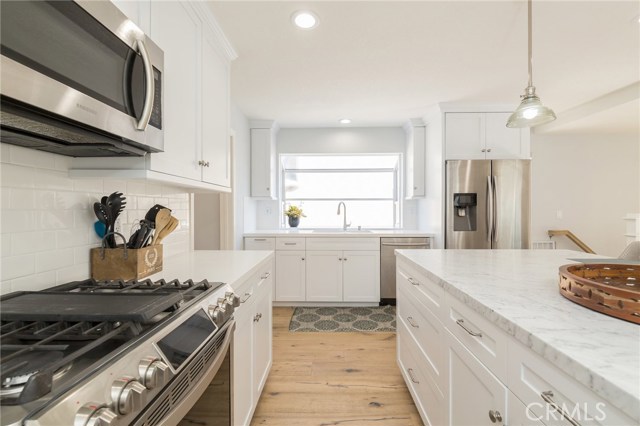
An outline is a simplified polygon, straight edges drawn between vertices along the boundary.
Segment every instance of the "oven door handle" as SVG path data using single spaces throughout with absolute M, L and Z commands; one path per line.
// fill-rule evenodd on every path
M 232 341 L 236 325 L 234 319 L 230 319 L 219 331 L 220 332 L 227 330 L 225 337 L 214 359 L 205 373 L 197 383 L 190 385 L 188 392 L 182 395 L 180 401 L 176 403 L 161 421 L 156 425 L 161 426 L 177 425 L 187 414 L 204 393 L 211 382 L 217 373 L 228 352 L 231 351 L 230 356 L 233 356 L 232 345 Z M 231 370 L 230 375 L 234 374 Z M 233 391 L 233 386 L 230 390 Z M 234 413 L 231 413 L 232 418 Z

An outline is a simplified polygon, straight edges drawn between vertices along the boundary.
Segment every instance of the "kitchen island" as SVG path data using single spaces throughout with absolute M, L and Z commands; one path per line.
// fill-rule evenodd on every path
M 467 421 L 515 424 L 555 424 L 544 411 L 550 398 L 581 424 L 638 424 L 640 420 L 640 329 L 638 325 L 591 311 L 564 298 L 558 293 L 558 267 L 577 259 L 598 258 L 584 253 L 561 250 L 398 250 L 398 329 L 399 363 L 409 387 L 426 423 L 462 424 Z M 462 411 L 473 414 L 475 405 L 483 401 L 481 393 L 471 394 L 480 402 L 468 401 L 465 410 L 458 409 L 459 381 L 472 388 L 476 379 L 482 392 L 490 388 L 486 402 L 490 407 L 478 407 L 477 418 L 465 417 Z M 421 391 L 415 371 L 404 364 L 428 365 L 422 369 L 425 379 L 436 391 Z M 474 378 L 462 376 L 462 364 L 474 372 L 485 371 Z M 435 402 L 443 403 L 449 409 L 433 412 Z

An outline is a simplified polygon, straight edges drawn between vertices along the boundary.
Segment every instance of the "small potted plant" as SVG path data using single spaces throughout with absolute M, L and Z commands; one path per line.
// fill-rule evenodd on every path
M 300 221 L 300 217 L 306 217 L 301 208 L 293 205 L 290 205 L 284 213 L 288 218 L 289 226 L 294 228 L 299 226 Z

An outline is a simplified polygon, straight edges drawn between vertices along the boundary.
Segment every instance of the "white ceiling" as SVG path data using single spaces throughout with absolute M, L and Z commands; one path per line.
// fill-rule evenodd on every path
M 448 1 L 280 1 L 216 1 L 208 3 L 221 27 L 239 55 L 232 65 L 232 99 L 250 119 L 275 119 L 281 127 L 337 127 L 339 118 L 347 117 L 353 120 L 352 126 L 399 126 L 412 117 L 421 117 L 432 106 L 440 102 L 517 104 L 527 82 L 527 5 L 525 1 Z M 640 81 L 640 1 L 552 1 L 538 0 L 533 2 L 533 81 L 544 104 L 554 109 L 558 116 L 554 131 L 580 131 L 580 121 L 592 131 L 638 134 L 640 85 L 632 87 L 636 97 L 618 105 L 602 104 L 609 112 L 600 112 L 593 100 Z M 319 16 L 320 24 L 315 30 L 298 30 L 289 22 L 292 12 L 303 9 L 311 10 Z M 589 103 L 590 120 L 577 120 L 574 116 L 566 126 L 562 125 L 563 113 Z

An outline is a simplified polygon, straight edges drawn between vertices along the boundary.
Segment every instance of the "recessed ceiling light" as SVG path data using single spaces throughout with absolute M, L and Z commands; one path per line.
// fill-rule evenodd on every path
M 318 18 L 314 13 L 307 11 L 297 11 L 292 16 L 292 20 L 295 25 L 300 28 L 305 29 L 311 29 L 317 26 L 318 22 Z
M 349 124 L 353 121 L 350 120 L 352 119 L 344 118 L 340 120 L 340 123 L 343 124 Z

